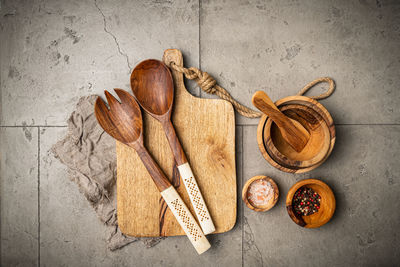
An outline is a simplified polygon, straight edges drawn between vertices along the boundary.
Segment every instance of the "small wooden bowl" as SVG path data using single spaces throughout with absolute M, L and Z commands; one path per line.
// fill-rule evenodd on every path
M 291 147 L 283 138 L 279 129 L 272 120 L 267 120 L 264 130 L 264 140 L 267 140 L 265 145 L 268 152 L 274 160 L 284 166 L 290 167 L 305 168 L 310 167 L 317 164 L 323 160 L 329 151 L 330 145 L 330 134 L 328 126 L 320 115 L 316 111 L 309 107 L 302 105 L 291 105 L 283 105 L 280 110 L 289 117 L 301 123 L 310 134 L 310 139 L 307 144 L 301 152 L 298 152 Z
M 297 224 L 303 227 L 308 228 L 316 228 L 321 226 L 327 223 L 332 217 L 335 211 L 336 205 L 335 197 L 330 187 L 326 184 L 320 180 L 314 179 L 306 179 L 298 182 L 293 185 L 290 189 L 287 195 L 286 200 L 286 205 L 287 211 L 291 219 Z M 294 195 L 297 190 L 303 186 L 310 188 L 316 192 L 321 196 L 320 208 L 319 211 L 311 215 L 306 216 L 302 216 L 297 214 L 293 211 L 292 203 Z
M 297 116 L 298 121 L 302 121 L 306 127 L 314 127 L 313 124 L 319 126 L 313 122 L 316 118 L 320 120 L 322 118 L 326 125 L 320 129 L 323 133 L 326 129 L 325 126 L 329 129 L 329 149 L 322 158 L 317 160 L 310 158 L 313 162 L 303 165 L 300 161 L 295 158 L 289 158 L 281 151 L 279 151 L 281 154 L 280 158 L 277 153 L 273 155 L 267 150 L 274 147 L 278 148 L 282 144 L 277 142 L 274 137 L 276 133 L 271 134 L 271 130 L 266 131 L 266 128 L 271 129 L 273 125 L 265 114 L 262 116 L 258 125 L 257 132 L 257 141 L 261 152 L 264 158 L 274 167 L 282 171 L 293 173 L 304 173 L 314 169 L 321 165 L 328 157 L 331 153 L 334 146 L 336 137 L 335 132 L 335 127 L 331 116 L 324 106 L 315 100 L 304 96 L 290 96 L 274 102 L 280 110 L 284 109 L 285 113 L 289 114 L 291 116 Z M 291 112 L 290 107 L 296 108 L 298 111 Z M 305 107 L 300 109 L 299 106 Z M 284 108 L 286 106 L 290 106 L 285 109 Z M 324 150 L 323 145 L 321 150 Z M 284 159 L 283 161 L 278 159 Z M 325 133 L 322 134 L 324 137 Z
M 267 211 L 273 207 L 275 206 L 279 197 L 279 190 L 277 185 L 272 179 L 272 178 L 265 176 L 254 176 L 246 182 L 243 188 L 242 194 L 242 198 L 247 207 L 255 211 L 259 212 L 263 212 Z M 247 196 L 249 188 L 252 183 L 257 180 L 261 180 L 263 179 L 267 181 L 272 185 L 274 193 L 273 197 L 271 197 L 269 201 L 266 205 L 260 206 L 256 206 L 251 203 L 248 199 L 248 196 Z

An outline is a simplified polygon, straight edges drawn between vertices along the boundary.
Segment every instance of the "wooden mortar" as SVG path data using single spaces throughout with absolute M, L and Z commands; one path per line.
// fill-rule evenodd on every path
M 336 137 L 335 132 L 335 127 L 331 116 L 324 106 L 315 100 L 304 96 L 289 96 L 275 102 L 276 106 L 290 116 L 296 117 L 304 126 L 312 131 L 318 136 L 323 137 L 315 140 L 324 140 L 322 145 L 311 145 L 317 150 L 312 153 L 305 151 L 303 156 L 307 154 L 307 157 L 300 158 L 296 155 L 288 153 L 289 149 L 283 150 L 284 143 L 277 141 L 281 140 L 275 137 L 280 135 L 276 131 L 272 132 L 271 127 L 273 130 L 272 124 L 266 115 L 262 116 L 258 125 L 257 132 L 257 139 L 260 151 L 266 160 L 274 167 L 282 171 L 293 173 L 303 173 L 314 169 L 321 165 L 327 158 L 330 154 L 334 146 Z M 281 154 L 276 153 L 272 154 L 269 150 L 274 149 L 274 146 Z M 329 139 L 325 139 L 327 128 L 329 133 Z M 327 151 L 325 142 L 330 143 Z M 291 111 L 290 107 L 296 110 Z M 318 123 L 314 123 L 317 118 Z M 293 157 L 289 159 L 290 154 Z M 305 161 L 304 165 L 301 161 Z
M 336 206 L 336 202 L 335 197 L 330 187 L 326 184 L 320 180 L 314 179 L 306 179 L 298 182 L 293 185 L 290 189 L 287 195 L 286 200 L 286 205 L 287 211 L 291 219 L 297 224 L 303 227 L 308 228 L 316 228 L 321 226 L 327 223 L 332 217 L 335 211 Z M 319 211 L 313 214 L 307 216 L 303 216 L 296 214 L 293 210 L 292 203 L 294 195 L 297 190 L 303 186 L 310 188 L 316 192 L 321 196 L 320 207 Z
M 280 131 L 276 125 L 272 120 L 268 120 L 264 129 L 264 135 L 265 145 L 268 152 L 274 160 L 284 166 L 290 167 L 307 168 L 319 163 L 324 159 L 330 148 L 330 134 L 329 129 L 322 117 L 314 110 L 306 106 L 300 105 L 285 105 L 281 107 L 281 111 L 287 116 L 301 123 L 310 134 L 310 138 L 303 150 L 300 152 L 295 151 L 283 138 Z

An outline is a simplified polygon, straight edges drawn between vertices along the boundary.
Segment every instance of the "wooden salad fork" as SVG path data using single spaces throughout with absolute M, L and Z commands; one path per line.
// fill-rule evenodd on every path
M 144 145 L 143 140 L 143 125 L 141 111 L 139 106 L 133 96 L 121 89 L 114 89 L 121 101 L 120 102 L 106 90 L 105 93 L 110 108 L 108 108 L 104 101 L 98 96 L 95 105 L 95 115 L 101 127 L 110 135 L 117 140 L 136 150 L 139 156 L 165 201 L 180 225 L 199 254 L 208 250 L 211 246 L 204 234 L 189 210 L 175 189 L 170 183 L 158 165 L 153 159 Z
M 173 154 L 180 174 L 199 222 L 205 235 L 215 231 L 215 227 L 203 197 L 180 142 L 176 134 L 175 129 L 171 121 L 171 117 L 174 95 L 174 86 L 171 73 L 167 66 L 161 61 L 153 59 L 149 59 L 141 62 L 136 66 L 131 75 L 131 87 L 135 97 L 144 110 L 161 123 Z

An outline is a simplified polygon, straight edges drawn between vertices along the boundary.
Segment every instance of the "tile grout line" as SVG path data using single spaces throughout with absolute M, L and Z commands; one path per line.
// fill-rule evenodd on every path
M 40 127 L 47 128 L 45 127 L 50 128 L 62 128 L 69 127 L 66 125 L 62 126 L 54 125 L 9 125 L 11 126 L 5 125 L 0 125 L 0 128 L 22 128 L 20 127 L 31 128 Z
M 345 124 L 345 123 L 343 124 L 339 123 L 334 125 L 339 126 L 399 126 L 400 124 L 398 123 L 353 123 Z
M 243 169 L 244 159 L 243 142 L 244 144 L 244 128 L 240 126 L 241 132 L 241 144 L 240 142 L 241 148 L 241 176 L 241 185 L 243 188 L 244 176 L 243 178 L 244 173 Z M 244 206 L 242 202 L 241 209 L 241 224 L 242 236 L 241 240 L 242 240 L 241 244 L 242 252 L 242 267 L 244 266 L 244 251 L 243 247 L 244 229 Z M 241 195 L 241 191 L 239 189 L 239 195 Z M 239 197 L 239 201 L 241 201 L 241 197 Z
M 1 207 L 2 199 L 0 195 L 0 267 L 2 264 L 2 252 L 1 231 L 2 227 L 1 220 L 2 222 L 1 218 L 2 218 L 1 214 L 2 212 Z M 0 149 L 0 158 L 3 158 L 2 152 Z M 1 181 L 0 183 L 0 194 L 1 192 Z M 0 174 L 1 172 L 1 162 L 0 164 Z M 2 134 L 4 133 L 0 133 L 0 137 Z M 0 4 L 1 2 L 1 0 L 0 0 Z M 1 179 L 3 179 L 2 177 Z
M 400 123 L 384 123 L 380 124 L 374 123 L 376 124 L 370 124 L 367 123 L 363 124 L 333 124 L 336 126 L 400 126 Z M 236 126 L 251 127 L 255 127 L 259 125 L 257 124 L 237 124 Z
M 198 31 L 199 47 L 199 69 L 201 69 L 201 9 L 202 7 L 201 0 L 199 0 L 199 2 L 198 6 L 199 10 L 198 15 L 199 13 L 198 24 L 199 24 L 198 27 Z
M 46 128 L 65 128 L 69 126 L 65 125 L 0 125 L 0 128 L 22 128 L 20 127 L 31 128 L 39 127 Z M 338 123 L 340 124 L 335 124 L 335 126 L 400 126 L 400 123 L 363 123 L 355 124 L 357 123 L 342 124 Z M 251 127 L 258 126 L 258 124 L 235 124 L 235 126 L 242 127 L 242 126 L 247 127 Z M 201 94 L 201 89 L 200 92 Z
M 335 126 L 400 126 L 400 123 L 336 123 Z M 39 127 L 46 128 L 65 128 L 69 126 L 67 125 L 0 125 L 0 128 L 22 128 L 20 127 L 31 128 Z M 243 126 L 247 127 L 252 126 L 258 126 L 258 122 L 257 124 L 242 124 L 238 123 L 240 124 L 235 124 L 235 126 Z M 201 89 L 200 92 L 201 94 Z
M 199 8 L 198 15 L 198 32 L 199 50 L 198 56 L 199 58 L 199 68 L 201 71 L 201 9 L 202 5 L 201 4 L 201 0 L 198 0 L 198 10 Z M 201 86 L 198 86 L 199 90 L 199 97 L 202 97 L 202 91 L 200 87 Z
M 37 187 L 38 191 L 38 229 L 38 266 L 40 267 L 40 158 L 41 160 L 40 151 L 40 126 L 37 127 L 38 133 L 38 183 Z

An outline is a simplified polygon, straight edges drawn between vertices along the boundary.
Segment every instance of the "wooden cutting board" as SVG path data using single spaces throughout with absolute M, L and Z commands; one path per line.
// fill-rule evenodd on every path
M 186 89 L 184 85 L 183 74 L 172 71 L 175 87 L 174 109 L 172 119 L 181 142 L 208 207 L 216 228 L 216 233 L 226 232 L 233 228 L 236 221 L 236 193 L 235 144 L 235 124 L 233 107 L 229 102 L 219 99 L 203 99 L 192 96 Z M 134 150 L 117 141 L 117 211 L 119 227 L 124 234 L 139 237 L 173 236 L 185 234 L 161 197 L 153 182 L 138 156 Z M 184 185 L 181 180 L 165 135 L 160 123 L 142 111 L 144 119 L 144 141 L 147 148 L 166 175 L 177 188 L 177 190 L 193 214 L 195 215 Z M 178 65 L 183 66 L 183 59 L 181 51 L 174 49 L 164 51 L 163 61 L 168 65 L 172 60 Z

